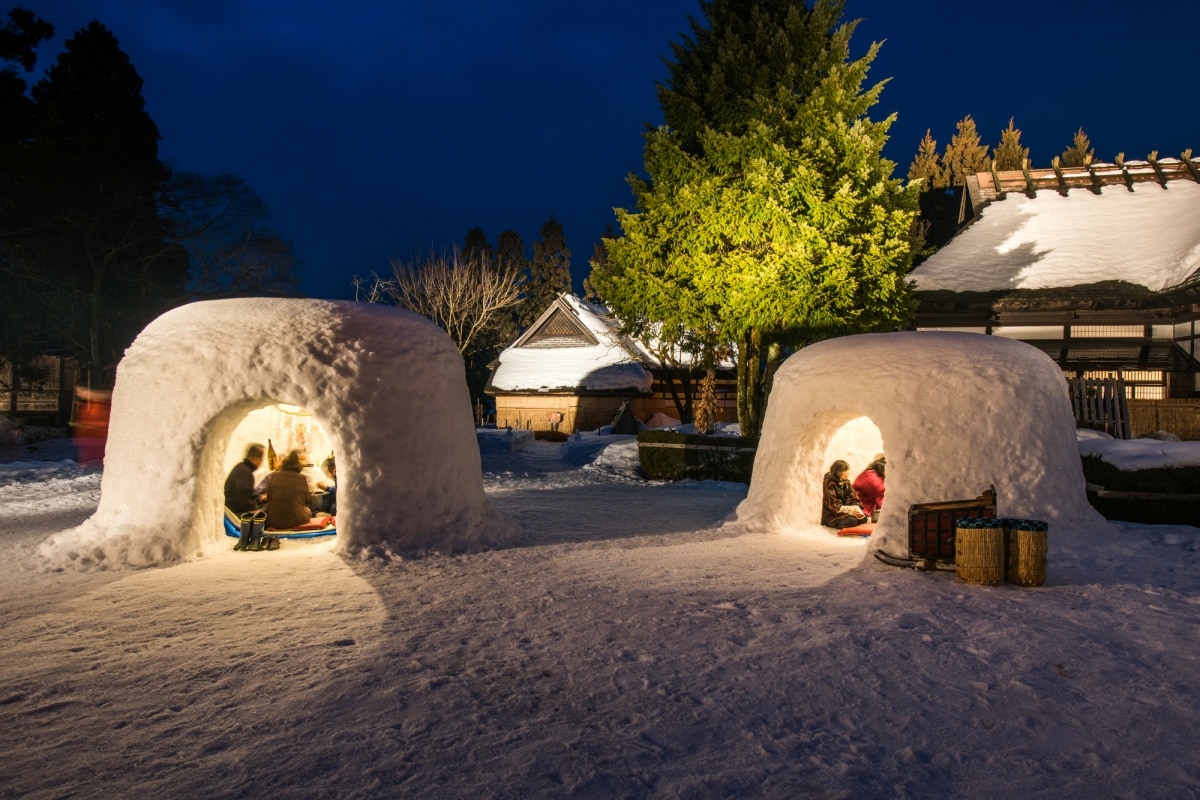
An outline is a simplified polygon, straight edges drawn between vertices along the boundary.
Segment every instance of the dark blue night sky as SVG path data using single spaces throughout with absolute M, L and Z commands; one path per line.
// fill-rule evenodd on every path
M 663 61 L 699 7 L 697 0 L 611 0 L 605 4 L 538 0 L 504 2 L 207 0 L 183 3 L 142 0 L 55 0 L 20 3 L 56 26 L 58 36 L 41 50 L 43 68 L 53 61 L 65 38 L 94 18 L 111 28 L 145 82 L 143 94 L 162 135 L 160 155 L 183 170 L 241 175 L 271 207 L 275 228 L 292 241 L 305 265 L 302 290 L 313 297 L 350 298 L 352 275 L 387 271 L 391 257 L 411 258 L 460 243 L 467 229 L 479 225 L 493 243 L 504 228 L 517 229 L 530 250 L 542 223 L 553 213 L 568 235 L 577 287 L 588 271 L 593 244 L 613 220 L 611 208 L 633 204 L 625 176 L 640 168 L 643 124 L 661 122 L 654 86 L 667 75 Z M 852 42 L 857 56 L 874 40 L 887 40 L 871 71 L 871 80 L 891 79 L 871 117 L 899 113 L 887 151 L 903 175 L 927 127 L 943 149 L 961 116 L 973 114 L 985 142 L 993 146 L 1012 115 L 1036 166 L 1046 166 L 1083 126 L 1101 159 L 1143 157 L 1153 149 L 1165 157 L 1200 145 L 1194 6 L 1181 0 L 1148 0 L 1137 4 L 1096 1 L 1067 10 L 1062 4 L 1019 0 L 994 4 L 880 0 L 847 0 L 846 16 L 863 19 Z

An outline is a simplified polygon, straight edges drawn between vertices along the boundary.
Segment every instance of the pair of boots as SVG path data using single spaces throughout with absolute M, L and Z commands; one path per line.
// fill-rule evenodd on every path
M 240 522 L 240 535 L 238 541 L 234 546 L 234 550 L 260 550 L 267 517 L 265 510 L 242 513 L 239 518 Z

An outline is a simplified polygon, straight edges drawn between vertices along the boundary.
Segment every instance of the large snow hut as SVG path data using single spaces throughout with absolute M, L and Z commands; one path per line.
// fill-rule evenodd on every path
M 957 333 L 907 331 L 846 336 L 807 346 L 785 360 L 776 374 L 747 497 L 737 508 L 737 522 L 752 529 L 827 537 L 829 532 L 821 526 L 822 476 L 836 457 L 849 460 L 852 475 L 867 467 L 869 456 L 837 448 L 844 429 L 863 426 L 876 432 L 878 445 L 888 458 L 887 493 L 871 542 L 894 556 L 909 556 L 908 510 L 915 505 L 969 499 L 993 491 L 998 515 L 1049 521 L 1052 532 L 1063 529 L 1093 529 L 1106 523 L 1088 503 L 1065 379 L 1054 363 L 1036 348 L 1003 338 Z M 844 392 L 845 364 L 873 364 L 871 384 L 860 391 Z
M 148 325 L 132 344 L 118 367 L 98 509 L 83 525 L 52 538 L 41 548 L 44 556 L 65 566 L 168 564 L 230 546 L 223 532 L 222 486 L 236 429 L 254 411 L 283 404 L 305 410 L 323 427 L 338 458 L 338 550 L 349 553 L 470 550 L 505 543 L 516 529 L 493 508 L 483 492 L 481 466 L 462 359 L 448 335 L 423 317 L 387 306 L 341 301 L 254 298 L 198 302 L 169 311 Z

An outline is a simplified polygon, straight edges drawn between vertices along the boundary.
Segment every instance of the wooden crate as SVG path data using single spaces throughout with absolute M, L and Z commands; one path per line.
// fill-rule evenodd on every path
M 974 499 L 915 504 L 909 508 L 909 546 L 910 558 L 932 561 L 954 562 L 955 546 L 956 521 L 960 518 L 969 517 L 996 518 L 995 488 L 990 488 Z

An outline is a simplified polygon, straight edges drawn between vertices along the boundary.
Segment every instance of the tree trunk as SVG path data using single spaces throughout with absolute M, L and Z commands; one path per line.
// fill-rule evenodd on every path
M 685 370 L 680 367 L 668 366 L 664 359 L 659 359 L 662 364 L 663 376 L 680 420 L 682 424 L 688 424 L 693 421 L 691 383 L 691 377 L 690 370 Z M 677 372 L 680 377 L 679 384 L 683 392 L 683 396 L 681 399 L 675 378 Z
M 782 346 L 777 342 L 771 342 L 766 349 L 766 355 L 760 407 L 760 422 L 765 419 L 765 415 L 773 385 L 774 376 L 781 362 Z
M 761 429 L 761 408 L 763 381 L 762 356 L 762 341 L 761 332 L 753 327 L 744 334 L 739 345 L 737 372 L 738 418 L 743 436 L 758 436 Z

